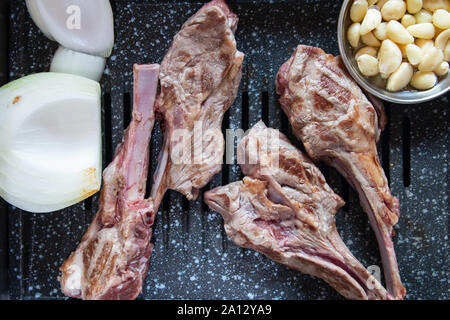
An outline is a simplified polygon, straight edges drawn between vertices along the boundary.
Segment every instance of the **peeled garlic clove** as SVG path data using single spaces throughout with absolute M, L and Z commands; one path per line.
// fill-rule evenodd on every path
M 398 20 L 402 18 L 406 11 L 406 6 L 404 2 L 403 1 L 393 0 L 389 0 L 389 1 L 385 3 L 383 7 L 381 8 L 381 12 L 382 16 L 385 21 L 396 20 Z
M 400 49 L 392 40 L 386 39 L 382 43 L 378 53 L 379 67 L 380 72 L 388 75 L 395 71 L 400 65 L 402 61 L 402 53 Z
M 387 90 L 391 91 L 393 92 L 398 91 L 406 87 L 409 83 L 410 82 L 413 75 L 413 68 L 409 63 L 405 62 L 400 65 L 398 69 L 393 72 L 390 76 L 387 82 Z
M 448 40 L 444 50 L 444 60 L 446 61 L 450 61 L 450 40 Z
M 422 59 L 423 55 L 422 49 L 416 45 L 414 44 L 408 44 L 406 47 L 406 55 L 410 64 L 415 65 L 419 64 Z
M 399 48 L 402 54 L 402 58 L 405 59 L 407 58 L 406 50 L 406 46 L 408 45 L 402 44 L 397 44 L 397 45 Z
M 368 9 L 368 4 L 367 0 L 355 0 L 352 5 L 350 9 L 350 19 L 354 22 L 361 22 L 366 14 Z
M 366 76 L 374 76 L 378 74 L 379 72 L 378 66 L 378 62 L 377 58 L 367 54 L 362 54 L 364 55 L 359 56 L 357 60 L 358 67 L 362 74 Z
M 418 66 L 418 70 L 421 71 L 432 71 L 436 68 L 442 63 L 444 56 L 442 50 L 439 49 L 435 47 L 432 47 L 424 51 L 423 57 L 421 61 Z
M 438 76 L 443 76 L 447 74 L 449 70 L 449 63 L 445 61 L 443 61 L 437 68 L 432 71 Z
M 415 44 L 421 48 L 423 52 L 429 48 L 434 47 L 434 43 L 433 40 L 421 39 L 416 39 Z
M 81 201 L 99 190 L 101 181 L 101 104 L 99 83 L 80 76 L 58 73 L 38 73 L 18 79 L 0 88 L 0 196 L 13 205 L 27 211 L 36 212 L 46 212 L 58 210 Z
M 412 14 L 414 14 L 418 12 L 422 9 L 422 4 L 423 6 L 422 0 L 406 0 L 407 7 L 407 11 Z
M 414 25 L 416 22 L 415 17 L 409 14 L 405 14 L 402 18 L 401 20 L 401 24 L 406 28 L 410 26 L 410 25 Z
M 387 38 L 387 23 L 385 22 L 383 22 L 379 24 L 378 27 L 373 30 L 373 32 L 375 36 L 378 40 L 386 40 Z
M 442 31 L 436 38 L 434 43 L 436 47 L 442 50 L 444 50 L 447 43 L 450 38 L 450 29 L 449 29 Z
M 443 9 L 439 9 L 435 11 L 433 15 L 432 21 L 435 26 L 441 29 L 446 29 L 450 28 L 450 13 L 447 11 Z
M 355 48 L 358 47 L 360 39 L 360 23 L 354 23 L 348 28 L 347 33 L 347 39 L 351 46 Z
M 423 8 L 432 12 L 433 12 L 439 9 L 449 10 L 449 4 L 450 4 L 449 0 L 423 0 Z
M 376 6 L 381 10 L 382 8 L 389 0 L 380 0 L 376 2 Z
M 416 20 L 416 24 L 431 22 L 432 22 L 432 13 L 426 10 L 422 9 L 414 15 L 414 16 Z
M 381 45 L 380 41 L 374 36 L 372 32 L 370 32 L 361 36 L 361 39 L 363 43 L 369 46 L 378 47 Z
M 407 30 L 404 26 L 397 21 L 393 20 L 392 20 L 388 23 L 387 28 L 387 34 L 388 38 L 389 38 L 395 42 L 401 44 L 409 44 L 414 42 L 414 38 Z
M 433 72 L 417 71 L 413 76 L 410 83 L 414 88 L 421 90 L 426 90 L 432 88 L 437 82 L 437 77 Z
M 355 56 L 356 61 L 358 58 L 359 57 L 364 54 L 368 54 L 374 57 L 376 57 L 377 53 L 377 49 L 373 47 L 367 46 L 358 50 Z
M 431 39 L 434 37 L 435 33 L 435 29 L 433 24 L 431 23 L 419 23 L 421 24 L 416 24 L 408 27 L 407 30 L 411 35 L 417 38 L 426 39 Z
M 114 41 L 114 25 L 112 9 L 108 0 L 97 0 L 93 1 L 75 0 L 26 0 L 27 7 L 34 21 L 49 38 L 56 41 L 64 47 L 72 50 L 102 57 L 108 57 L 111 53 Z
M 105 65 L 106 60 L 102 57 L 94 56 L 79 52 L 74 51 L 61 47 L 59 47 L 54 56 L 51 63 L 50 70 L 52 72 L 66 73 L 78 75 L 86 77 L 95 81 L 100 81 Z
M 375 6 L 370 6 L 372 7 L 369 7 L 365 16 L 361 24 L 360 32 L 361 36 L 373 30 L 380 24 L 382 19 L 380 10 Z

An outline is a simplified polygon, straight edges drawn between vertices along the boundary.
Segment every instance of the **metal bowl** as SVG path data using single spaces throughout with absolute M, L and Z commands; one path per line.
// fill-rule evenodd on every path
M 340 54 L 347 69 L 351 75 L 358 83 L 364 89 L 374 95 L 384 100 L 401 104 L 411 104 L 424 102 L 434 99 L 450 90 L 450 77 L 448 72 L 446 76 L 439 77 L 439 81 L 432 89 L 421 91 L 409 88 L 396 92 L 391 92 L 377 84 L 371 79 L 365 76 L 360 72 L 355 58 L 354 57 L 353 49 L 347 41 L 347 30 L 351 23 L 349 15 L 350 7 L 354 0 L 344 0 L 343 4 L 341 8 L 338 23 L 338 42 Z

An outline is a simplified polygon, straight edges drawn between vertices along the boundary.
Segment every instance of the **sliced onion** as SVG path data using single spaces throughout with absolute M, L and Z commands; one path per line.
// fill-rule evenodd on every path
M 13 205 L 27 211 L 36 212 L 48 212 L 61 209 L 81 201 L 99 190 L 101 181 L 101 139 L 100 88 L 99 83 L 80 76 L 58 73 L 40 73 L 21 78 L 0 88 L 0 196 Z
M 72 50 L 103 57 L 108 57 L 111 53 L 114 42 L 114 25 L 112 9 L 108 0 L 26 0 L 27 7 L 32 18 L 45 35 L 51 39 L 56 41 L 61 45 Z
M 95 81 L 100 81 L 105 65 L 106 60 L 104 58 L 83 53 L 74 51 L 60 46 L 57 51 L 56 51 L 51 64 L 50 69 L 51 72 L 68 73 L 82 76 L 86 77 Z

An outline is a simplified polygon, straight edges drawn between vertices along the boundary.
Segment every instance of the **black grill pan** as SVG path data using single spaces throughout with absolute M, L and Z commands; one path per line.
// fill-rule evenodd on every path
M 319 279 L 290 270 L 253 251 L 237 247 L 225 235 L 220 215 L 208 209 L 202 202 L 202 191 L 197 201 L 189 202 L 176 192 L 167 192 L 157 216 L 153 240 L 155 247 L 141 299 L 341 299 L 340 295 Z M 410 299 L 449 299 L 448 230 L 449 95 L 427 103 L 408 106 L 385 104 L 390 121 L 379 144 L 380 156 L 394 195 L 398 196 L 401 204 L 401 215 L 394 240 L 401 274 Z M 274 78 L 279 67 L 300 43 L 322 47 L 328 53 L 338 54 L 336 28 L 341 3 L 337 1 L 310 0 L 306 1 L 229 1 L 232 10 L 238 14 L 240 20 L 236 36 L 239 49 L 245 53 L 244 73 L 237 99 L 225 116 L 223 128 L 249 128 L 262 118 L 269 126 L 281 129 L 297 146 L 302 147 L 293 137 L 286 117 L 282 114 L 274 88 Z M 64 299 L 57 282 L 58 268 L 79 242 L 97 209 L 98 194 L 81 203 L 61 211 L 47 214 L 32 214 L 9 206 L 0 200 L 0 298 L 21 299 Z M 160 62 L 172 39 L 184 21 L 200 7 L 203 2 L 112 0 L 115 18 L 115 45 L 102 80 L 103 162 L 105 167 L 112 159 L 113 151 L 122 138 L 124 129 L 130 120 L 132 101 L 132 64 L 138 63 Z M 47 70 L 56 45 L 43 36 L 28 15 L 24 0 L 0 3 L 0 80 L 1 84 L 28 74 Z M 357 195 L 334 169 L 319 165 L 334 190 L 344 198 L 347 204 L 337 215 L 337 227 L 346 244 L 363 265 L 381 265 L 375 237 L 360 206 Z M 222 170 L 204 190 L 242 178 L 238 165 L 224 165 Z M 156 124 L 151 145 L 151 173 L 155 169 L 162 138 L 161 130 Z

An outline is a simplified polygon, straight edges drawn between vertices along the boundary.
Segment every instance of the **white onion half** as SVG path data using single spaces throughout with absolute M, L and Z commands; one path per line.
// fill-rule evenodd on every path
M 86 77 L 95 81 L 100 81 L 102 76 L 106 61 L 105 58 L 74 51 L 60 46 L 55 53 L 51 63 L 50 70 L 52 72 L 67 73 L 74 74 Z
M 16 207 L 33 212 L 49 212 L 64 208 L 85 199 L 99 190 L 101 182 L 101 111 L 100 85 L 96 82 L 80 76 L 60 73 L 38 73 L 14 81 L 0 88 L 0 196 Z

